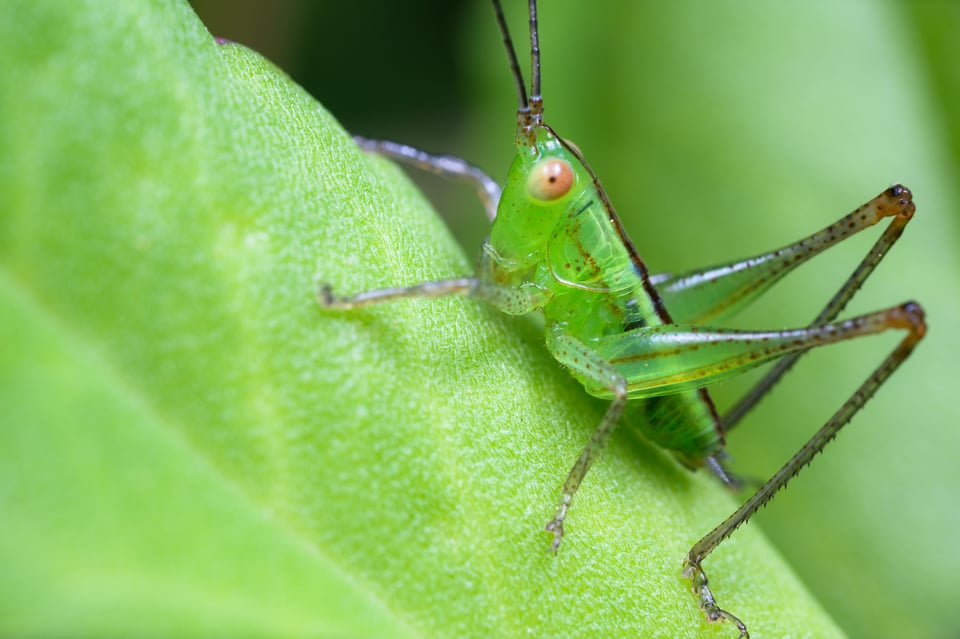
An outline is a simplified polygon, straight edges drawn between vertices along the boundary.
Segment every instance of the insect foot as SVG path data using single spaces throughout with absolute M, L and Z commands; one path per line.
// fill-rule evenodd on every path
M 556 554 L 564 534 L 564 528 L 563 524 L 566 516 L 570 501 L 565 494 L 564 498 L 557 508 L 557 513 L 552 520 L 547 523 L 545 530 L 553 533 L 553 539 L 551 545 L 551 552 Z
M 698 598 L 698 605 L 703 612 L 708 622 L 712 623 L 722 621 L 734 623 L 739 630 L 739 639 L 749 639 L 749 633 L 745 625 L 740 619 L 717 605 L 714 597 L 708 586 L 708 579 L 700 564 L 700 559 L 688 555 L 684 561 L 683 577 L 690 580 L 693 592 Z
M 343 297 L 334 295 L 331 286 L 327 284 L 322 284 L 318 290 L 317 295 L 317 299 L 320 306 L 325 309 L 336 310 L 350 310 L 356 306 L 353 299 L 349 297 Z
M 318 288 L 317 297 L 318 301 L 321 307 L 326 308 L 337 308 L 337 299 L 333 294 L 331 286 L 327 284 L 323 284 Z

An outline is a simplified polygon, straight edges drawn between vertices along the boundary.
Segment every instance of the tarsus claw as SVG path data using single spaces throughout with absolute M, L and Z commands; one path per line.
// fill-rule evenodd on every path
M 552 532 L 554 537 L 551 546 L 551 552 L 555 554 L 557 553 L 562 538 L 564 533 L 563 521 L 559 516 L 556 517 L 547 524 L 545 528 L 547 531 Z
M 738 639 L 749 639 L 749 633 L 745 625 L 739 618 L 718 606 L 714 597 L 708 586 L 708 579 L 699 562 L 700 558 L 695 559 L 689 555 L 685 558 L 682 576 L 690 580 L 693 592 L 698 598 L 698 604 L 705 616 L 707 621 L 711 623 L 722 621 L 734 623 L 739 631 Z

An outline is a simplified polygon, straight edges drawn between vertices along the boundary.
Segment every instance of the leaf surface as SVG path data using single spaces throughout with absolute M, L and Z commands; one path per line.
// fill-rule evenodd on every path
M 313 299 L 320 280 L 346 292 L 467 273 L 470 264 L 416 190 L 390 163 L 362 155 L 328 113 L 268 62 L 240 46 L 216 44 L 184 3 L 12 2 L 0 9 L 0 53 L 8 66 L 0 81 L 0 338 L 0 404 L 4 407 L 0 437 L 0 634 L 351 636 L 355 637 L 552 636 L 734 636 L 732 627 L 707 627 L 679 575 L 681 558 L 696 538 L 733 509 L 734 502 L 707 477 L 692 475 L 629 433 L 617 438 L 578 496 L 562 550 L 553 557 L 544 531 L 566 472 L 604 411 L 546 355 L 537 328 L 458 299 L 399 303 L 345 315 L 321 314 Z M 841 636 L 755 529 L 745 529 L 708 564 L 720 601 L 746 619 L 757 636 Z

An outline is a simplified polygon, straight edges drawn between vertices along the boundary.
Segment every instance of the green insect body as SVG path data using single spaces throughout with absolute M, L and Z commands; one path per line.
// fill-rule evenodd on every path
M 488 303 L 502 312 L 518 315 L 539 311 L 544 316 L 546 349 L 593 395 L 610 401 L 608 410 L 569 473 L 553 517 L 545 527 L 553 534 L 552 549 L 556 552 L 564 533 L 564 523 L 578 486 L 620 421 L 627 421 L 689 468 L 706 468 L 727 485 L 736 485 L 721 463 L 725 435 L 808 349 L 891 330 L 905 331 L 905 336 L 847 401 L 779 471 L 728 518 L 697 542 L 686 555 L 684 572 L 708 621 L 727 621 L 736 625 L 742 637 L 749 637 L 745 623 L 717 605 L 702 567 L 703 560 L 816 456 L 910 354 L 926 332 L 923 309 L 913 301 L 838 322 L 836 318 L 900 236 L 915 210 L 910 191 L 897 184 L 832 224 L 800 240 L 770 252 L 678 275 L 650 274 L 626 234 L 602 186 L 577 149 L 544 124 L 539 85 L 539 49 L 535 0 L 529 0 L 532 64 L 529 99 L 498 0 L 493 1 L 519 98 L 516 156 L 502 189 L 480 170 L 455 157 L 431 155 L 400 144 L 356 138 L 361 147 L 441 175 L 474 183 L 493 223 L 473 276 L 364 292 L 345 297 L 335 296 L 327 285 L 321 288 L 319 302 L 327 309 L 347 310 L 397 299 L 463 295 Z M 847 238 L 885 220 L 889 221 L 881 237 L 810 325 L 790 330 L 754 331 L 709 328 L 709 321 L 734 315 L 796 267 Z M 737 404 L 721 417 L 705 386 L 775 360 L 777 365 Z
M 504 307 L 507 312 L 525 313 L 539 309 L 544 314 L 549 348 L 593 396 L 612 399 L 615 393 L 602 378 L 602 364 L 591 367 L 591 350 L 604 359 L 607 350 L 631 357 L 621 344 L 628 331 L 667 324 L 672 322 L 641 261 L 611 211 L 600 186 L 575 149 L 567 145 L 548 126 L 536 125 L 532 141 L 525 133 L 518 136 L 518 154 L 510 168 L 498 209 L 476 273 L 478 279 L 524 293 L 516 308 Z M 677 392 L 667 387 L 640 384 L 645 372 L 665 372 L 655 352 L 648 358 L 637 357 L 632 364 L 618 367 L 627 381 L 628 398 L 652 397 L 644 402 L 630 402 L 625 409 L 636 417 L 629 420 L 640 428 L 648 439 L 675 454 L 686 466 L 702 467 L 704 458 L 715 454 L 724 446 L 712 401 L 704 391 Z M 582 354 L 570 342 L 591 345 Z

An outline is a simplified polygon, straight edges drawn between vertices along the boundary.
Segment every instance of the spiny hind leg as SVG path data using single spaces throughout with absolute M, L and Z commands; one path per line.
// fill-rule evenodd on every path
M 652 280 L 674 320 L 679 323 L 703 323 L 721 317 L 728 317 L 743 309 L 798 266 L 848 238 L 886 219 L 891 220 L 883 235 L 852 276 L 859 286 L 902 233 L 915 211 L 911 191 L 902 185 L 894 185 L 831 225 L 793 243 L 769 252 L 676 275 L 654 275 Z M 835 315 L 822 321 L 832 320 Z
M 913 310 L 909 304 L 830 324 L 793 330 L 762 332 L 665 325 L 643 328 L 598 339 L 587 345 L 568 334 L 562 326 L 549 326 L 546 332 L 547 345 L 554 357 L 580 380 L 591 394 L 612 399 L 611 405 L 594 434 L 569 473 L 555 517 L 547 526 L 554 535 L 553 549 L 557 549 L 563 534 L 563 524 L 573 498 L 586 473 L 614 430 L 628 398 L 654 397 L 699 388 L 791 353 L 889 330 L 909 327 Z
M 817 326 L 833 321 L 862 286 L 901 236 L 915 209 L 910 192 L 904 187 L 897 185 L 889 189 L 869 203 L 865 207 L 885 196 L 892 201 L 881 210 L 894 216 L 882 235 L 875 243 L 834 295 L 810 324 Z M 761 400 L 794 365 L 804 352 L 798 352 L 783 358 L 755 385 L 722 416 L 722 430 L 727 434 Z
M 702 567 L 703 560 L 741 525 L 745 523 L 780 490 L 807 465 L 811 462 L 866 403 L 878 389 L 909 356 L 926 332 L 923 309 L 917 304 L 911 302 L 887 311 L 897 311 L 895 328 L 908 331 L 901 341 L 851 396 L 796 454 L 768 481 L 736 511 L 694 545 L 685 557 L 683 576 L 689 579 L 700 606 L 709 621 L 727 620 L 736 623 L 743 637 L 749 636 L 743 623 L 733 615 L 719 607 L 708 585 L 708 579 Z

